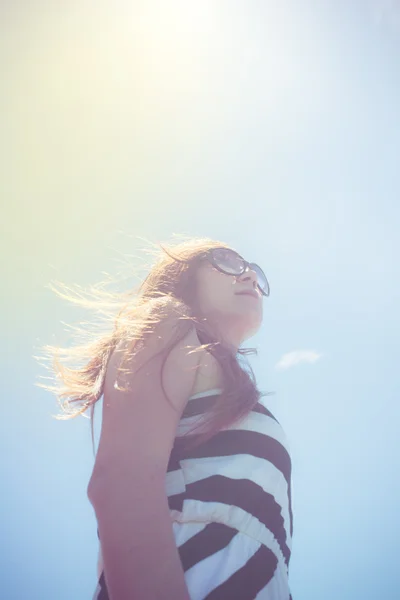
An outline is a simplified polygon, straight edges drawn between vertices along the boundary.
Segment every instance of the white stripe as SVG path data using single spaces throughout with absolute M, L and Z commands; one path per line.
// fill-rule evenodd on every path
M 207 522 L 201 523 L 180 523 L 176 521 L 172 522 L 176 545 L 178 548 L 190 539 L 195 535 L 200 532 L 207 527 L 208 523 Z
M 286 563 L 278 542 L 272 532 L 262 523 L 255 517 L 239 507 L 216 502 L 203 502 L 196 500 L 191 500 L 187 499 L 184 503 L 183 512 L 175 511 L 171 511 L 171 518 L 175 521 L 187 524 L 205 522 L 218 522 L 238 530 L 241 533 L 253 539 L 269 548 L 275 555 L 283 567 L 286 568 Z M 287 544 L 290 550 L 290 544 L 287 540 Z
M 196 564 L 185 572 L 185 578 L 191 600 L 202 600 L 214 589 L 226 581 L 252 557 L 261 545 L 255 540 L 237 533 L 227 546 Z
M 97 575 L 98 579 L 99 579 L 102 573 L 104 567 L 102 555 L 101 543 L 99 543 L 98 555 L 97 562 Z
M 182 469 L 171 471 L 166 473 L 165 486 L 166 492 L 168 496 L 184 493 L 186 488 L 184 477 Z
M 269 436 L 278 441 L 287 451 L 287 438 L 281 425 L 278 423 L 271 417 L 262 413 L 251 412 L 238 423 L 238 424 L 221 429 L 225 431 L 229 430 L 252 431 Z M 194 425 L 200 423 L 204 418 L 204 414 L 181 418 L 178 428 L 177 433 L 179 435 L 187 434 Z
M 236 426 L 233 429 L 249 431 L 253 431 L 270 436 L 281 444 L 287 450 L 287 437 L 281 425 L 273 418 L 263 413 L 251 412 Z
M 184 481 L 188 484 L 197 482 L 214 475 L 222 475 L 235 480 L 242 479 L 249 479 L 258 485 L 266 492 L 271 494 L 280 507 L 288 540 L 288 545 L 290 549 L 290 524 L 288 490 L 288 485 L 281 471 L 268 461 L 264 459 L 245 454 L 226 457 L 210 457 L 190 459 L 182 459 L 181 466 L 183 471 Z
M 213 395 L 222 393 L 224 391 L 220 388 L 215 388 L 203 392 L 199 392 L 191 396 L 190 396 L 188 400 L 196 399 L 198 398 L 211 396 Z

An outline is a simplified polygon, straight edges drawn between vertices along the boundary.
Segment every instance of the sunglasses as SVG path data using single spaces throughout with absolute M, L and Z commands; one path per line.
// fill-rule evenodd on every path
M 211 262 L 214 267 L 221 272 L 227 275 L 240 276 L 249 270 L 253 270 L 257 276 L 257 285 L 263 296 L 269 296 L 270 292 L 269 284 L 266 275 L 257 264 L 248 262 L 236 252 L 227 248 L 213 248 L 206 253 L 204 257 Z

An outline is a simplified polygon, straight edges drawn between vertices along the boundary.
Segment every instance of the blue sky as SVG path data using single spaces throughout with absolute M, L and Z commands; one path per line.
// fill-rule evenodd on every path
M 70 338 L 62 322 L 73 323 L 88 317 L 55 297 L 45 286 L 53 279 L 88 286 L 123 268 L 133 286 L 135 269 L 143 269 L 140 248 L 147 246 L 140 238 L 165 242 L 173 233 L 220 238 L 263 267 L 272 285 L 262 329 L 251 342 L 260 352 L 252 362 L 261 390 L 276 392 L 267 401 L 289 437 L 293 463 L 294 544 L 291 565 L 291 584 L 294 600 L 396 600 L 400 583 L 397 555 L 400 458 L 398 448 L 399 403 L 399 209 L 400 4 L 394 1 L 316 2 L 208 1 L 199 3 L 167 2 L 50 5 L 46 3 L 2 7 L 1 161 L 5 203 L 1 234 L 3 268 L 2 329 L 5 334 L 1 364 L 4 382 L 0 439 L 3 490 L 1 502 L 1 576 L 4 598 L 90 599 L 96 584 L 97 539 L 94 515 L 85 493 L 93 462 L 88 420 L 55 421 L 56 400 L 33 384 L 42 372 L 33 358 L 42 343 L 68 343 Z

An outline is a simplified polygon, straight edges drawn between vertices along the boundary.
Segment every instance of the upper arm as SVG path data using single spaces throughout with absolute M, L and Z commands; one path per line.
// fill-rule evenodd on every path
M 122 356 L 121 352 L 115 350 L 110 359 L 107 371 L 104 393 L 102 426 L 100 440 L 88 494 L 96 488 L 96 484 L 102 481 L 109 485 L 113 485 L 121 477 L 129 479 L 133 478 L 144 485 L 151 480 L 157 479 L 160 483 L 165 475 L 170 454 L 182 412 L 194 386 L 201 352 L 190 352 L 200 344 L 195 327 L 191 326 L 185 336 L 169 352 L 166 358 L 160 350 L 166 349 L 178 326 L 178 318 L 175 313 L 160 323 L 146 341 L 145 345 L 134 357 L 131 372 L 125 376 L 126 391 L 116 388 L 114 384 L 118 378 L 118 369 Z

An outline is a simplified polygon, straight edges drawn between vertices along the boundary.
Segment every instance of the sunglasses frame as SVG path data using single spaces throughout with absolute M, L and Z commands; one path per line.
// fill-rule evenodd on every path
M 244 274 L 248 270 L 253 270 L 257 273 L 257 269 L 262 273 L 264 277 L 266 282 L 267 290 L 263 290 L 257 281 L 257 286 L 263 296 L 268 297 L 270 294 L 270 288 L 268 280 L 264 272 L 259 265 L 255 263 L 251 263 L 245 260 L 240 254 L 233 250 L 228 248 L 222 247 L 217 247 L 211 249 L 207 252 L 205 256 L 216 269 L 224 274 L 233 276 L 238 277 Z M 220 267 L 217 263 L 214 256 L 214 252 L 220 250 L 228 251 L 235 255 L 242 261 L 243 265 L 243 270 L 239 273 L 235 273 L 227 272 Z

